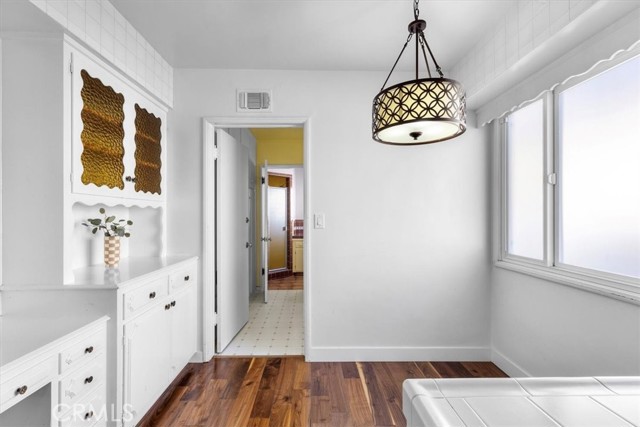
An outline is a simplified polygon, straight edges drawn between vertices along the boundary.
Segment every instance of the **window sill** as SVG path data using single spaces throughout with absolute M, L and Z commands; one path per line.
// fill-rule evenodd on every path
M 538 278 L 554 282 L 601 295 L 636 305 L 640 305 L 640 287 L 634 284 L 603 279 L 563 270 L 559 268 L 534 265 L 519 262 L 510 260 L 499 260 L 494 263 L 496 267 L 517 272 Z

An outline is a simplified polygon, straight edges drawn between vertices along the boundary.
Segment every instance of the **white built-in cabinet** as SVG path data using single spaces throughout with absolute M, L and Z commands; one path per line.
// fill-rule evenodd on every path
M 106 425 L 114 427 L 135 425 L 197 351 L 197 257 L 166 257 L 166 160 L 167 108 L 125 75 L 71 37 L 61 34 L 2 34 L 2 108 L 3 258 L 3 303 L 37 311 L 54 305 L 68 317 L 90 314 L 108 315 L 106 357 L 106 404 L 116 412 Z M 105 269 L 102 260 L 102 237 L 92 235 L 80 224 L 87 219 L 98 217 L 101 206 L 118 217 L 134 220 L 131 237 L 121 241 L 121 261 L 118 269 Z M 88 151 L 87 141 L 93 140 L 99 143 L 116 139 L 122 143 L 116 154 L 101 146 Z M 98 159 L 91 178 L 87 178 L 86 151 Z M 121 99 L 121 112 L 115 114 L 109 96 Z M 104 174 L 109 185 L 93 182 L 94 178 Z M 83 94 L 89 80 L 96 95 Z M 99 157 L 106 151 L 109 158 Z M 68 393 L 77 394 L 72 387 Z
M 179 287 L 172 287 L 167 296 L 159 302 L 151 304 L 144 313 L 138 315 L 124 324 L 124 403 L 132 408 L 133 418 L 125 422 L 125 426 L 134 426 L 190 360 L 193 356 L 196 346 L 196 338 L 194 326 L 196 322 L 195 280 L 195 264 L 172 275 L 171 279 L 182 282 Z M 157 299 L 157 290 L 153 290 L 148 293 L 149 300 Z M 126 312 L 129 296 L 125 294 L 124 299 Z
M 121 241 L 121 257 L 150 257 L 166 255 L 166 171 L 167 107 L 97 55 L 67 35 L 6 34 L 3 38 L 2 60 L 3 98 L 2 120 L 3 142 L 2 170 L 3 192 L 3 244 L 3 283 L 13 285 L 77 283 L 74 271 L 101 262 L 101 240 L 99 236 L 91 236 L 81 222 L 99 216 L 98 209 L 103 207 L 118 217 L 133 220 L 132 237 Z M 99 111 L 109 103 L 103 92 L 110 91 L 122 100 L 121 122 Z M 114 174 L 119 185 L 96 185 L 86 176 L 91 164 L 93 175 Z M 91 145 L 91 141 L 109 141 L 120 139 L 122 146 L 117 154 L 103 154 L 110 151 Z M 94 96 L 83 94 L 89 79 L 103 91 Z M 114 167 L 113 159 L 121 155 L 120 166 Z M 114 136 L 114 126 L 120 128 L 120 135 Z

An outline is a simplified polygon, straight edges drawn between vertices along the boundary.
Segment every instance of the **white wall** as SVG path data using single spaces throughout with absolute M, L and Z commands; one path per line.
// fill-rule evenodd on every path
M 640 375 L 640 307 L 599 295 L 502 269 L 494 268 L 492 280 L 492 345 L 494 352 L 493 361 L 511 375 L 556 376 L 632 375 Z
M 384 360 L 489 359 L 489 305 L 488 130 L 470 128 L 462 138 L 429 146 L 397 147 L 375 143 L 371 138 L 371 102 L 385 77 L 383 73 L 250 70 L 176 70 L 174 108 L 170 115 L 169 177 L 168 207 L 169 253 L 202 253 L 202 116 L 240 116 L 235 111 L 235 90 L 239 87 L 273 88 L 275 116 L 310 116 L 310 146 L 305 167 L 310 175 L 305 188 L 310 200 L 305 220 L 308 225 L 314 212 L 326 213 L 325 230 L 306 229 L 310 261 L 306 273 L 311 335 L 306 337 L 310 360 Z M 409 78 L 398 73 L 394 79 Z

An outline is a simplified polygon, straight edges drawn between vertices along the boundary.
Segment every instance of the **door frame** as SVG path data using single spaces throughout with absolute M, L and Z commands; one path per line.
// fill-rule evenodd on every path
M 203 216 L 202 285 L 202 318 L 201 329 L 203 362 L 209 361 L 215 354 L 215 342 L 214 329 L 217 324 L 217 314 L 215 308 L 215 266 L 216 260 L 215 199 L 217 183 L 216 178 L 216 169 L 217 150 L 215 146 L 215 128 L 260 128 L 303 127 L 303 162 L 305 186 L 304 197 L 304 215 L 305 224 L 311 224 L 311 201 L 310 156 L 311 141 L 310 134 L 312 120 L 308 117 L 254 117 L 218 117 L 214 116 L 202 118 L 203 158 Z M 304 258 L 305 272 L 303 279 L 304 343 L 304 355 L 308 354 L 310 346 L 311 326 L 311 311 L 310 290 L 312 273 L 310 261 L 312 233 L 305 233 L 304 246 Z

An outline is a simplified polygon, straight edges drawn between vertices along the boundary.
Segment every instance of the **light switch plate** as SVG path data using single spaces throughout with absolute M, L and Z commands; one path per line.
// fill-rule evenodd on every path
M 318 213 L 314 214 L 314 228 L 317 229 L 324 229 L 325 227 L 325 214 L 323 213 Z

